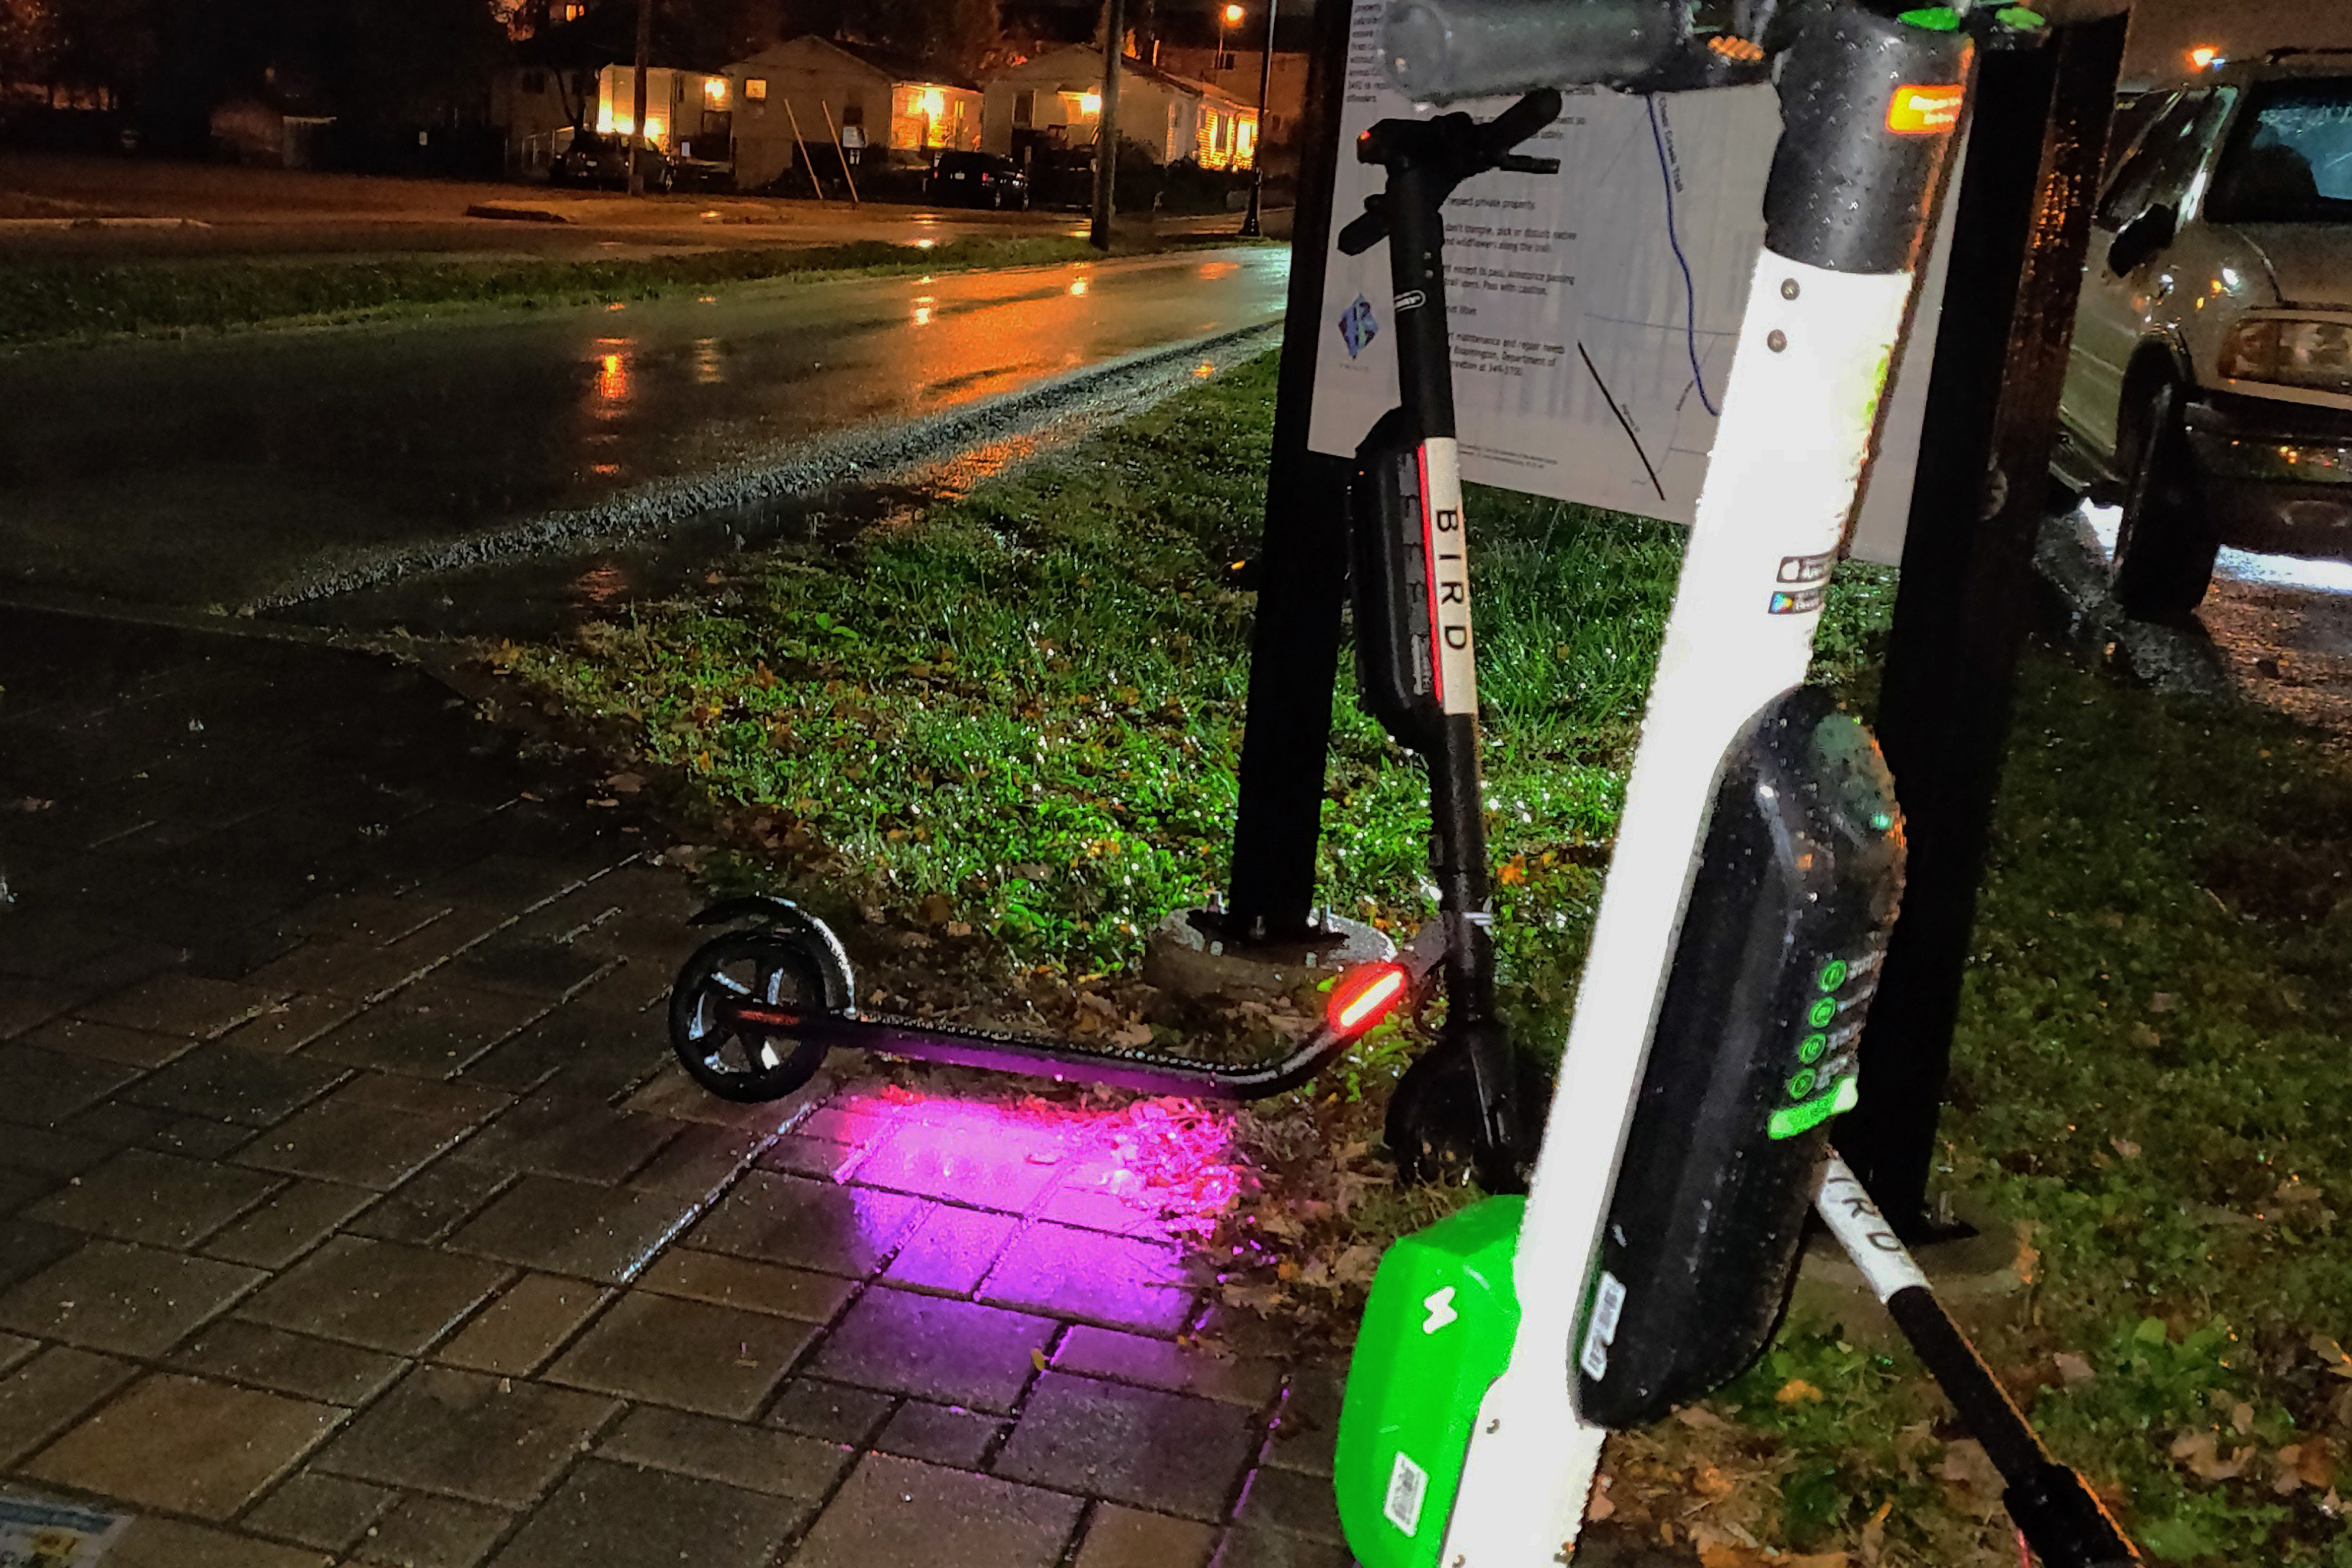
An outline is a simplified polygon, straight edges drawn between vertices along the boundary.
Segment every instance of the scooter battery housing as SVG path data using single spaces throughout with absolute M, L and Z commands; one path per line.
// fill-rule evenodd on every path
M 1512 1274 L 1526 1201 L 1519 1196 L 1486 1199 L 1391 1246 L 1374 1278 L 1351 1364 L 1337 1440 L 1334 1485 L 1344 1532 L 1360 1568 L 1427 1568 L 1436 1562 L 1479 1403 L 1507 1360 L 1520 1317 Z
M 1737 1376 L 1765 1346 L 1787 1306 L 1808 1214 L 1828 1152 L 1827 1122 L 1859 1099 L 1856 1049 L 1901 892 L 1904 843 L 1892 780 L 1869 733 L 1822 691 L 1799 688 L 1772 701 L 1749 723 L 1727 754 L 1580 1327 L 1571 1349 L 1579 1412 L 1589 1421 L 1620 1429 L 1644 1426 Z
M 1437 619 L 1421 437 L 1402 409 L 1393 409 L 1376 423 L 1359 448 L 1349 498 L 1349 575 L 1360 690 L 1366 708 L 1401 744 L 1429 756 L 1442 746 L 1445 714 L 1437 683 L 1439 663 L 1433 639 Z

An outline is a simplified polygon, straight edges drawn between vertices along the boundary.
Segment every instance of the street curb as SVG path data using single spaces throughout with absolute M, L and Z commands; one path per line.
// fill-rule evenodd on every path
M 493 204 L 473 204 L 465 208 L 465 216 L 478 218 L 562 225 L 570 225 L 573 220 L 565 215 L 542 207 L 531 207 Z
M 645 538 L 668 529 L 816 499 L 844 487 L 875 488 L 907 485 L 972 447 L 1015 434 L 1084 400 L 1147 405 L 1180 389 L 1190 378 L 1170 374 L 1178 365 L 1206 358 L 1230 363 L 1278 342 L 1281 325 L 1275 321 L 1126 355 L 1043 381 L 1004 396 L 899 424 L 847 430 L 814 441 L 779 461 L 735 464 L 715 472 L 660 481 L 582 508 L 528 518 L 468 536 L 383 548 L 317 563 L 310 572 L 238 605 L 236 616 L 252 616 L 415 576 L 456 571 L 541 552 L 572 552 Z M 1115 417 L 1140 410 L 1132 405 L 1105 410 Z

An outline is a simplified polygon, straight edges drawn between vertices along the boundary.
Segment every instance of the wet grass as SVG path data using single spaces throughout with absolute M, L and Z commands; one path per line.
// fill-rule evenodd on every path
M 1986 1351 L 2068 1461 L 2084 1467 L 2159 1555 L 2180 1563 L 2352 1568 L 2331 1486 L 2352 1430 L 2352 1282 L 2335 1206 L 2352 1187 L 2352 1147 L 2340 1089 L 2352 999 L 2352 766 L 2281 720 L 2138 692 L 2046 652 L 2028 662 L 1960 1034 L 1944 1179 L 2016 1227 L 2039 1261 L 2020 1320 L 1987 1335 Z M 777 852 L 761 869 L 837 910 L 867 903 L 949 936 L 996 969 L 1088 982 L 1133 962 L 1144 927 L 1223 881 L 1252 606 L 1223 571 L 1257 530 L 1273 381 L 1269 359 L 1212 381 L 1057 460 L 834 552 L 777 552 L 708 594 L 501 658 L 575 713 L 606 725 L 621 762 L 662 773 Z M 1531 1041 L 1561 1039 L 1680 552 L 1680 531 L 1578 507 L 1475 492 L 1482 676 L 1507 1005 Z M 1729 1420 L 1630 1454 L 1618 1495 L 1635 1519 L 1633 1470 L 1656 1470 L 1657 1520 L 1697 1539 L 1740 1498 L 1763 1537 L 1874 1564 L 1996 1565 L 2017 1560 L 1979 1462 L 1908 1356 L 1874 1353 L 1833 1330 L 1792 1331 L 1713 1407 Z M 1405 927 L 1423 916 L 1426 809 L 1420 771 L 1342 694 L 1327 795 L 1321 885 L 1342 908 Z M 1866 697 L 1893 591 L 1888 573 L 1843 575 L 1822 634 L 1819 678 Z M 1324 1086 L 1376 1106 L 1408 1045 L 1395 1036 Z M 1394 1205 L 1369 1205 L 1349 1243 L 1368 1241 Z
M 1098 256 L 1084 240 L 1060 237 L 955 239 L 929 248 L 872 240 L 797 248 L 732 247 L 638 258 L 453 260 L 436 258 L 308 260 L 209 258 L 93 265 L 38 262 L 0 264 L 0 346 L 92 340 L 122 335 L 168 336 L 278 322 L 331 322 L 441 307 L 498 306 L 529 308 L 642 299 L 764 279 L 974 269 L 1055 263 Z

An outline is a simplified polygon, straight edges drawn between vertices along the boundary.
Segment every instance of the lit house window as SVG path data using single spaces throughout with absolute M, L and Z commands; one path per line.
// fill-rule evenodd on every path
M 764 79 L 751 78 L 745 80 L 744 87 L 744 96 L 749 100 L 758 102 L 764 101 L 768 95 L 768 81 Z
M 714 109 L 724 109 L 728 103 L 729 85 L 724 78 L 706 78 L 704 84 L 704 91 L 707 101 Z

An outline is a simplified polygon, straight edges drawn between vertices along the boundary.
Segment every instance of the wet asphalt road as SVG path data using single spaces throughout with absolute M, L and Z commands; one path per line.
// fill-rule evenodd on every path
M 360 561 L 429 541 L 461 541 L 542 517 L 603 512 L 625 528 L 632 498 L 667 484 L 746 481 L 842 433 L 888 427 L 966 407 L 1137 352 L 1259 325 L 1280 315 L 1287 251 L 1253 248 L 936 277 L 740 285 L 723 294 L 535 312 L 478 311 L 416 322 L 26 353 L 0 359 L 0 587 L 189 609 L 236 610 L 297 598 Z

